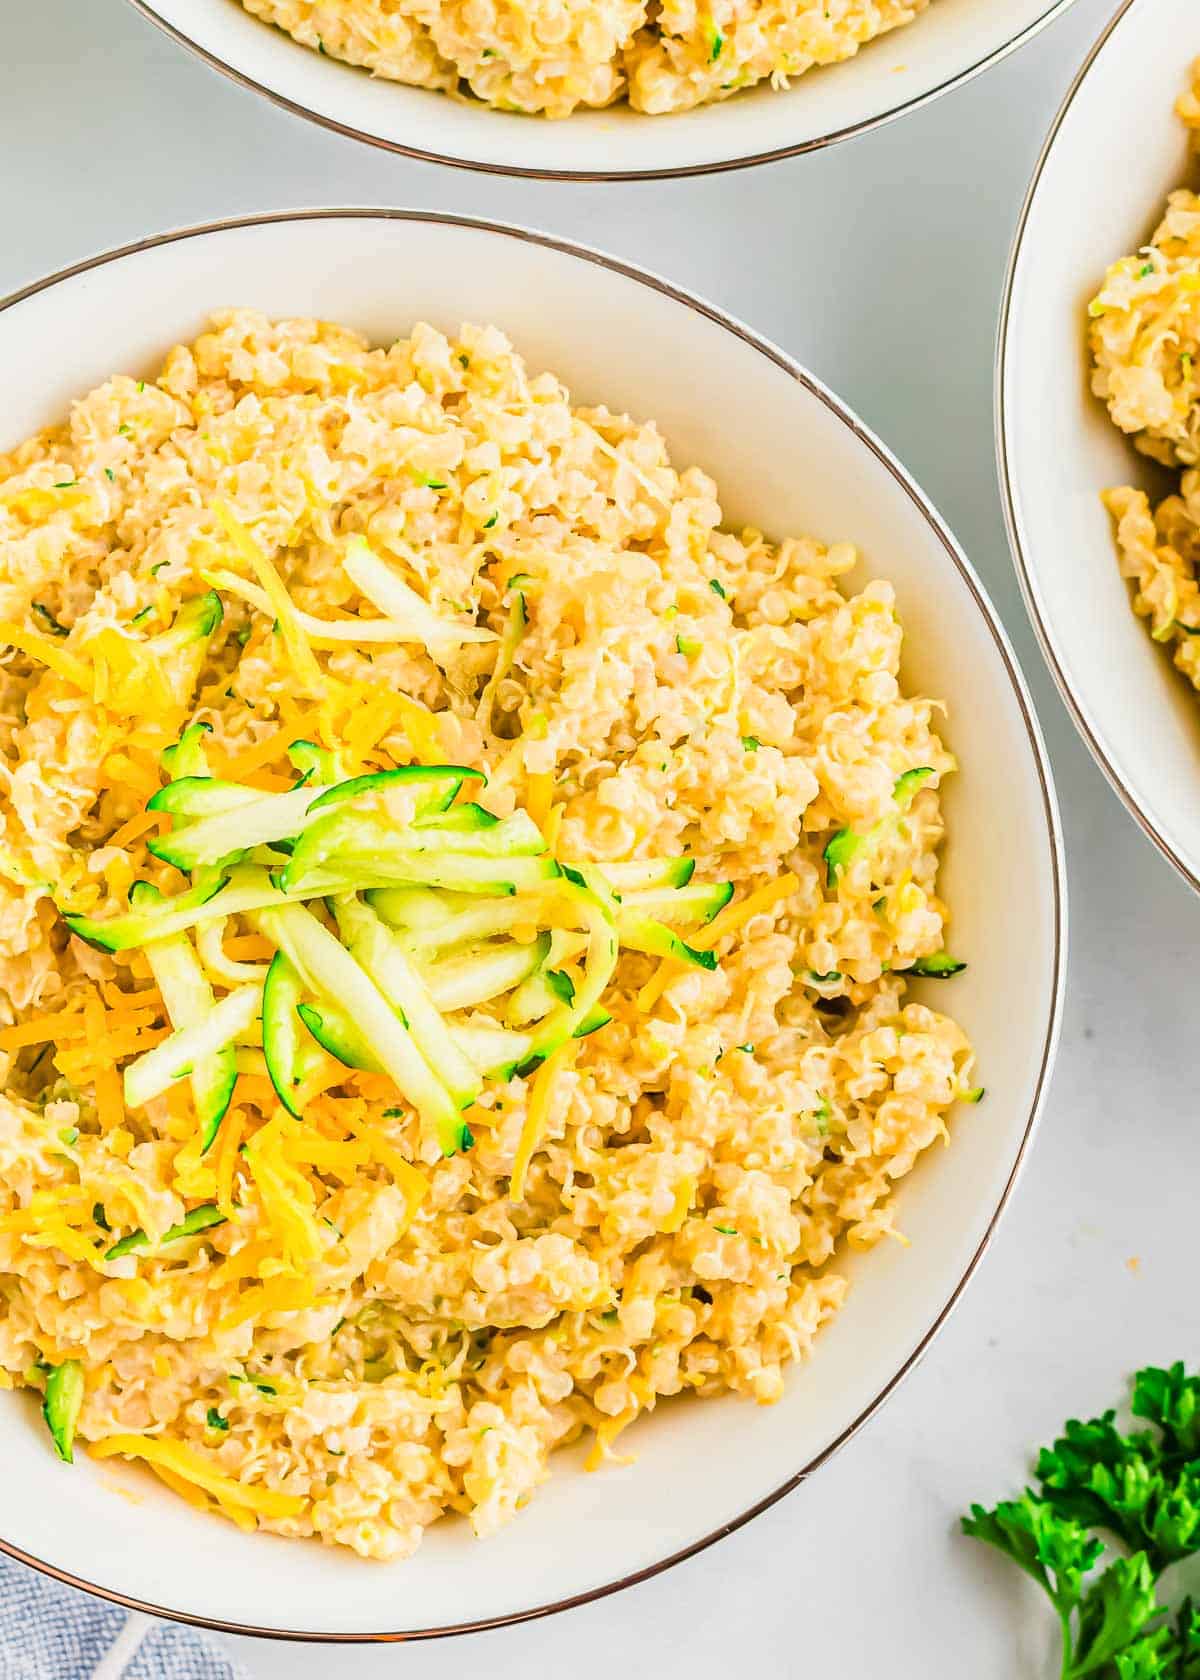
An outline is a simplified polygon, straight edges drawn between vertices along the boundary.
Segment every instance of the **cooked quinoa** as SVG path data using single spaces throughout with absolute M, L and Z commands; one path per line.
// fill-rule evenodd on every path
M 654 424 L 574 404 L 552 373 L 532 374 L 496 328 L 466 325 L 451 339 L 426 324 L 384 349 L 339 326 L 237 310 L 170 354 L 155 381 L 116 375 L 0 462 L 0 1020 L 0 1311 L 0 1385 L 41 1391 L 63 1370 L 81 1379 L 75 1450 L 144 1458 L 180 1494 L 247 1526 L 344 1545 L 369 1558 L 403 1557 L 448 1509 L 486 1536 L 530 1499 L 556 1446 L 586 1436 L 599 1466 L 627 1426 L 667 1396 L 736 1392 L 769 1403 L 847 1293 L 841 1257 L 894 1234 L 895 1188 L 971 1090 L 972 1051 L 955 1021 L 907 998 L 905 969 L 944 970 L 945 910 L 937 896 L 940 780 L 955 764 L 931 725 L 935 702 L 900 687 L 901 629 L 886 581 L 843 593 L 852 547 L 722 528 L 716 484 L 696 466 L 677 471 Z M 470 1112 L 465 1146 L 447 1158 L 385 1076 L 322 1058 L 300 1121 L 287 1114 L 249 1047 L 214 1146 L 203 1154 L 187 1080 L 139 1107 L 126 1103 L 122 1074 L 170 1025 L 143 949 L 105 953 L 68 934 L 62 915 L 120 916 L 138 878 L 178 896 L 181 875 L 149 852 L 163 751 L 195 719 L 207 724 L 212 771 L 270 793 L 292 786 L 286 746 L 300 738 L 339 753 L 351 774 L 440 759 L 488 773 L 481 799 L 495 816 L 532 811 L 560 858 L 595 863 L 683 856 L 733 896 L 706 930 L 714 969 L 623 950 L 602 1002 L 612 1021 L 529 1073 L 491 1080 Z M 300 660 L 289 614 L 369 619 L 342 560 L 358 536 L 446 622 L 500 639 L 312 644 Z M 269 557 L 292 602 L 282 622 L 225 587 L 222 619 L 197 658 L 154 659 L 155 640 L 215 574 L 242 573 L 233 522 Z M 234 916 L 199 947 L 217 994 L 261 971 L 262 935 Z M 518 576 L 528 619 L 507 673 L 494 678 Z M 212 1207 L 224 1222 L 175 1238 L 185 1214 Z
M 1112 265 L 1089 309 L 1089 340 L 1093 361 L 1092 390 L 1105 401 L 1114 424 L 1147 456 L 1179 477 L 1177 490 L 1155 505 L 1145 491 L 1125 485 L 1104 491 L 1103 499 L 1114 520 L 1122 575 L 1132 583 L 1134 612 L 1146 619 L 1153 639 L 1171 646 L 1175 664 L 1200 688 L 1200 597 L 1196 582 L 1200 551 L 1200 297 L 1200 195 L 1182 187 L 1168 195 L 1166 211 L 1148 246 Z M 1193 84 L 1176 108 L 1189 130 L 1200 131 L 1200 59 L 1193 67 Z
M 774 0 L 719 0 L 700 6 L 689 0 L 545 0 L 512 8 L 472 0 L 241 0 L 248 10 L 310 47 L 400 83 L 473 96 L 498 109 L 563 118 L 579 108 L 604 107 L 624 98 L 635 109 L 652 115 L 687 110 L 768 79 L 779 89 L 810 69 L 849 59 L 869 40 L 915 19 L 930 0 L 803 0 L 791 5 Z

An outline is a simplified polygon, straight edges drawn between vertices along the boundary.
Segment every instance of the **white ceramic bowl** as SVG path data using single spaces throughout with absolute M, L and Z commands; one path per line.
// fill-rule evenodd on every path
M 215 67 L 287 108 L 340 132 L 410 156 L 515 174 L 610 180 L 697 173 L 761 162 L 805 151 L 865 130 L 945 92 L 1002 57 L 1066 8 L 1071 0 L 938 0 L 913 23 L 873 42 L 850 62 L 804 75 L 786 95 L 763 86 L 729 101 L 671 117 L 646 117 L 623 106 L 549 122 L 386 82 L 303 46 L 245 12 L 237 0 L 132 0 L 139 10 Z
M 1029 1139 L 1052 1059 L 1065 951 L 1063 885 L 1054 795 L 1036 724 L 1010 649 L 976 578 L 937 515 L 893 458 L 833 396 L 786 357 L 716 310 L 614 261 L 525 232 L 415 214 L 364 212 L 294 214 L 177 234 L 97 259 L 28 291 L 0 309 L 0 448 L 12 446 L 114 370 L 149 376 L 170 344 L 196 334 L 208 309 L 237 303 L 349 322 L 388 342 L 421 317 L 452 330 L 463 318 L 501 323 L 532 363 L 564 376 L 576 397 L 657 418 L 679 463 L 698 461 L 718 479 L 728 520 L 861 543 L 863 571 L 894 580 L 906 629 L 906 682 L 950 702 L 949 739 L 963 766 L 950 785 L 944 889 L 955 911 L 955 946 L 972 964 L 949 988 L 925 981 L 930 1000 L 957 1013 L 976 1041 L 987 1101 L 957 1113 L 953 1147 L 932 1151 L 900 1193 L 910 1249 L 889 1243 L 850 1264 L 855 1282 L 846 1308 L 774 1408 L 733 1398 L 665 1405 L 629 1432 L 638 1465 L 587 1475 L 578 1452 L 558 1456 L 554 1474 L 520 1518 L 487 1543 L 474 1543 L 461 1520 L 436 1524 L 414 1561 L 388 1568 L 308 1544 L 245 1535 L 159 1491 L 145 1472 L 80 1458 L 70 1471 L 54 1460 L 30 1399 L 0 1394 L 0 1546 L 91 1590 L 220 1627 L 296 1636 L 353 1638 L 446 1631 L 528 1617 L 627 1584 L 710 1542 L 779 1497 L 843 1443 L 909 1369 L 953 1304 L 986 1244 Z M 112 1490 L 136 1489 L 136 1507 Z
M 1085 311 L 1109 263 L 1149 240 L 1170 189 L 1197 178 L 1173 104 L 1186 85 L 1190 60 L 1200 53 L 1200 19 L 1193 0 L 1127 0 L 1089 57 L 1055 121 L 1039 163 L 1017 234 L 1001 319 L 997 379 L 997 440 L 1011 539 L 1029 608 L 1049 663 L 1084 739 L 1132 814 L 1194 887 L 1200 888 L 1200 700 L 1131 610 L 1129 588 L 1119 575 L 1111 521 L 1098 496 L 1103 487 L 1127 482 L 1163 493 L 1164 478 L 1110 422 L 1103 404 L 1089 394 Z

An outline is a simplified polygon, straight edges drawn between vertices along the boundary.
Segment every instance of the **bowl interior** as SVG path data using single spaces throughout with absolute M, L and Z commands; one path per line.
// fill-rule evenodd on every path
M 569 121 L 547 122 L 386 82 L 303 47 L 245 12 L 237 0 L 134 0 L 139 7 L 230 70 L 310 115 L 388 146 L 483 167 L 562 174 L 643 174 L 700 169 L 822 143 L 927 97 L 989 59 L 1066 5 L 1070 0 L 938 0 L 917 21 L 873 42 L 852 61 L 801 77 L 790 95 L 775 95 L 765 86 L 723 104 L 665 118 L 639 117 L 623 106 L 604 112 L 576 112 Z
M 1110 422 L 1103 405 L 1089 393 L 1085 310 L 1109 263 L 1149 240 L 1171 188 L 1198 180 L 1174 106 L 1200 44 L 1200 24 L 1190 0 L 1132 0 L 1081 80 L 1047 152 L 1019 243 L 1002 351 L 1001 430 L 1013 522 L 1030 601 L 1057 674 L 1085 736 L 1124 798 L 1185 871 L 1200 878 L 1200 709 L 1196 695 L 1131 611 L 1129 589 L 1119 574 L 1110 519 L 1098 496 L 1102 487 L 1129 482 L 1161 497 L 1166 479 Z
M 846 1310 L 774 1408 L 735 1400 L 665 1406 L 629 1433 L 639 1464 L 589 1476 L 569 1454 L 520 1520 L 483 1545 L 459 1521 L 438 1524 L 414 1561 L 395 1568 L 365 1565 L 315 1546 L 248 1537 L 159 1493 L 144 1473 L 84 1459 L 68 1472 L 49 1453 L 31 1400 L 0 1396 L 0 1455 L 7 1464 L 0 1539 L 85 1581 L 175 1611 L 226 1623 L 313 1633 L 400 1631 L 476 1623 L 550 1605 L 649 1569 L 736 1521 L 831 1448 L 897 1379 L 955 1294 L 993 1221 L 1025 1142 L 1051 1050 L 1062 952 L 1052 798 L 1019 679 L 978 586 L 908 482 L 847 415 L 778 358 L 713 314 L 633 275 L 511 230 L 368 214 L 276 220 L 180 237 L 90 268 L 0 311 L 0 448 L 16 442 L 115 369 L 151 375 L 168 345 L 199 330 L 206 309 L 235 303 L 347 321 L 386 342 L 421 317 L 451 329 L 463 319 L 501 323 L 533 365 L 556 369 L 577 397 L 657 418 L 679 463 L 696 460 L 716 475 L 728 520 L 752 519 L 772 532 L 855 538 L 865 552 L 861 572 L 894 580 L 907 630 L 906 682 L 950 702 L 949 738 L 963 765 L 949 792 L 945 891 L 954 908 L 954 946 L 972 965 L 950 988 L 927 982 L 928 1002 L 953 1009 L 976 1039 L 987 1101 L 957 1113 L 954 1147 L 933 1152 L 902 1190 L 902 1220 L 913 1246 L 885 1245 L 851 1267 L 855 1281 Z

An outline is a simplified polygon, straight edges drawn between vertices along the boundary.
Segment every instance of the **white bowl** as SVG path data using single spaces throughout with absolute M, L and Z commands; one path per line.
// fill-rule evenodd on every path
M 457 1630 L 527 1617 L 625 1585 L 709 1543 L 779 1497 L 841 1445 L 906 1373 L 947 1314 L 985 1247 L 1028 1142 L 1053 1055 L 1064 961 L 1064 891 L 1055 803 L 1040 737 L 1013 655 L 978 581 L 935 512 L 895 460 L 829 392 L 781 353 L 708 305 L 615 261 L 522 231 L 418 214 L 350 211 L 297 213 L 175 234 L 85 263 L 0 306 L 0 448 L 12 446 L 114 370 L 149 376 L 170 344 L 195 335 L 207 309 L 235 303 L 344 321 L 388 342 L 421 317 L 452 330 L 464 319 L 502 324 L 534 366 L 555 369 L 580 399 L 658 419 L 679 463 L 700 462 L 722 486 L 726 519 L 862 544 L 862 571 L 894 580 L 906 629 L 906 682 L 950 702 L 949 739 L 963 766 L 950 784 L 944 889 L 955 914 L 955 949 L 973 960 L 952 987 L 925 982 L 930 1001 L 953 1010 L 976 1040 L 987 1100 L 956 1115 L 952 1148 L 932 1151 L 902 1190 L 901 1218 L 913 1246 L 886 1245 L 850 1264 L 855 1281 L 847 1306 L 774 1408 L 734 1398 L 666 1405 L 629 1431 L 637 1466 L 587 1475 L 577 1452 L 558 1456 L 554 1475 L 516 1522 L 483 1544 L 458 1519 L 437 1524 L 412 1562 L 375 1566 L 315 1545 L 243 1535 L 160 1491 L 143 1471 L 80 1459 L 70 1471 L 54 1460 L 30 1399 L 0 1394 L 0 1547 L 93 1591 L 222 1628 L 305 1637 L 355 1638 Z M 137 1507 L 113 1493 L 114 1485 L 137 1490 Z
M 132 0 L 141 12 L 217 68 L 287 108 L 342 133 L 410 156 L 512 174 L 612 180 L 697 173 L 774 160 L 859 133 L 934 98 L 1004 56 L 1067 7 L 1071 0 L 937 0 L 915 22 L 875 41 L 845 64 L 805 74 L 787 94 L 761 86 L 732 100 L 671 117 L 638 115 L 623 106 L 549 122 L 373 78 L 368 73 L 312 51 L 247 13 L 236 0 Z
M 1112 424 L 1102 403 L 1089 394 L 1085 311 L 1109 264 L 1149 240 L 1170 190 L 1195 177 L 1182 124 L 1172 109 L 1200 47 L 1200 20 L 1193 0 L 1127 0 L 1086 61 L 1050 132 L 1018 227 L 1001 318 L 997 379 L 997 441 L 1011 540 L 1026 599 L 1048 661 L 1087 745 L 1138 822 L 1195 888 L 1200 889 L 1200 700 L 1132 611 L 1128 586 L 1119 575 L 1111 522 L 1098 494 L 1106 486 L 1131 482 L 1162 494 L 1163 477 Z

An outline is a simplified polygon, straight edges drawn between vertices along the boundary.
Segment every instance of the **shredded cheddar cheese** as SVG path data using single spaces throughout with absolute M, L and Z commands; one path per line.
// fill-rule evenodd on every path
M 306 1499 L 240 1481 L 214 1470 L 199 1453 L 179 1442 L 164 1437 L 124 1433 L 108 1436 L 92 1443 L 89 1448 L 90 1456 L 101 1460 L 118 1455 L 128 1458 L 140 1458 L 156 1469 L 164 1469 L 209 1494 L 222 1505 L 238 1507 L 272 1519 L 299 1516 L 305 1507 Z

